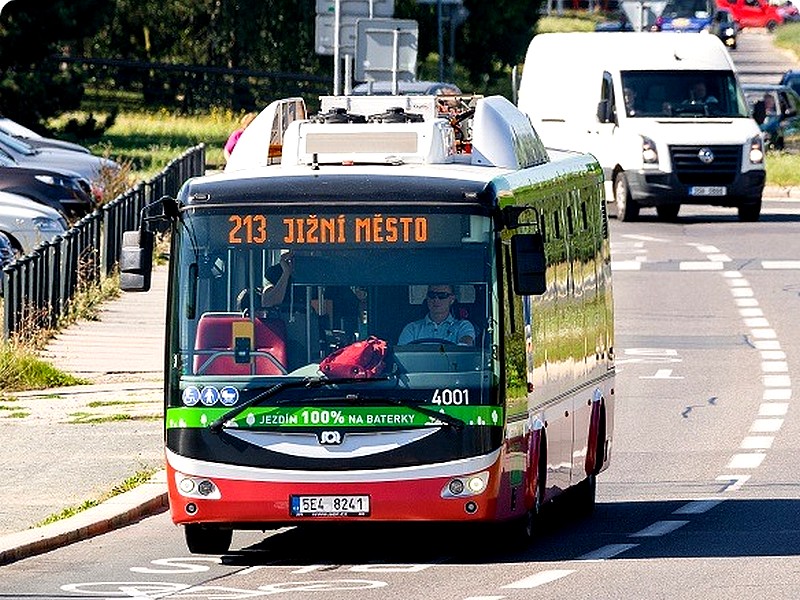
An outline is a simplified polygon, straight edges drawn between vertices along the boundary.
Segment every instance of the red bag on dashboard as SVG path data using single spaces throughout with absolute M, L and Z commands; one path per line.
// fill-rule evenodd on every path
M 387 342 L 374 336 L 371 336 L 365 340 L 359 341 L 339 349 L 323 359 L 320 364 L 319 368 L 327 377 L 364 378 L 376 377 L 381 374 L 385 367 L 385 359 L 388 346 Z

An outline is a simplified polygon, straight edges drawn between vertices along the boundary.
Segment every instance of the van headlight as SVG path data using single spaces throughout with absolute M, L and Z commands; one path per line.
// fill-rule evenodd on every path
M 761 135 L 757 135 L 750 140 L 749 159 L 752 164 L 761 164 L 764 160 L 764 144 Z
M 642 136 L 642 160 L 644 164 L 658 164 L 658 155 L 655 142 L 646 136 Z

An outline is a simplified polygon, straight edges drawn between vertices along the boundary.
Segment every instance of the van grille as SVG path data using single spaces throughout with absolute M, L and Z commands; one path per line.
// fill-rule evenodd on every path
M 681 183 L 687 185 L 728 185 L 734 182 L 740 170 L 742 146 L 709 146 L 694 145 L 690 146 L 669 146 L 673 170 Z M 707 165 L 701 162 L 698 155 L 701 148 L 708 148 L 713 152 L 714 158 L 713 162 Z

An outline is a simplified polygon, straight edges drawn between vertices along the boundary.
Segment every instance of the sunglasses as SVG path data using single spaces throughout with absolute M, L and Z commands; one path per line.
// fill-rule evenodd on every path
M 428 299 L 437 299 L 441 300 L 446 299 L 454 295 L 449 292 L 440 292 L 430 291 L 426 293 Z

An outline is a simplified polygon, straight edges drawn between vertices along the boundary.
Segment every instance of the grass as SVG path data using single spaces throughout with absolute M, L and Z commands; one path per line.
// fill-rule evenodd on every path
M 76 412 L 69 415 L 70 419 L 67 424 L 93 424 L 124 421 L 144 421 L 161 420 L 160 415 L 142 416 L 134 416 L 124 413 L 119 413 L 108 415 L 98 415 L 86 412 Z
M 110 156 L 119 162 L 129 162 L 138 179 L 146 180 L 157 174 L 172 160 L 189 148 L 200 143 L 206 143 L 206 162 L 210 168 L 224 167 L 223 146 L 229 135 L 238 125 L 241 115 L 229 110 L 213 110 L 203 115 L 181 116 L 162 110 L 154 112 L 122 112 L 117 115 L 114 123 L 97 142 L 88 144 L 93 153 Z M 47 124 L 57 131 L 71 118 L 85 119 L 88 113 L 68 113 Z
M 11 341 L 0 345 L 0 387 L 6 392 L 41 389 L 55 387 L 79 385 L 87 382 L 57 369 L 53 366 L 37 357 L 35 349 L 27 345 Z
M 140 470 L 135 474 L 114 487 L 99 498 L 85 501 L 81 504 L 66 508 L 58 513 L 50 515 L 40 522 L 32 527 L 39 527 L 53 523 L 73 516 L 90 508 L 94 507 L 107 500 L 137 487 L 142 484 L 147 482 L 158 469 L 154 468 L 145 468 Z
M 773 40 L 776 47 L 784 49 L 794 54 L 796 60 L 800 61 L 800 23 L 789 23 L 781 26 L 776 29 Z

